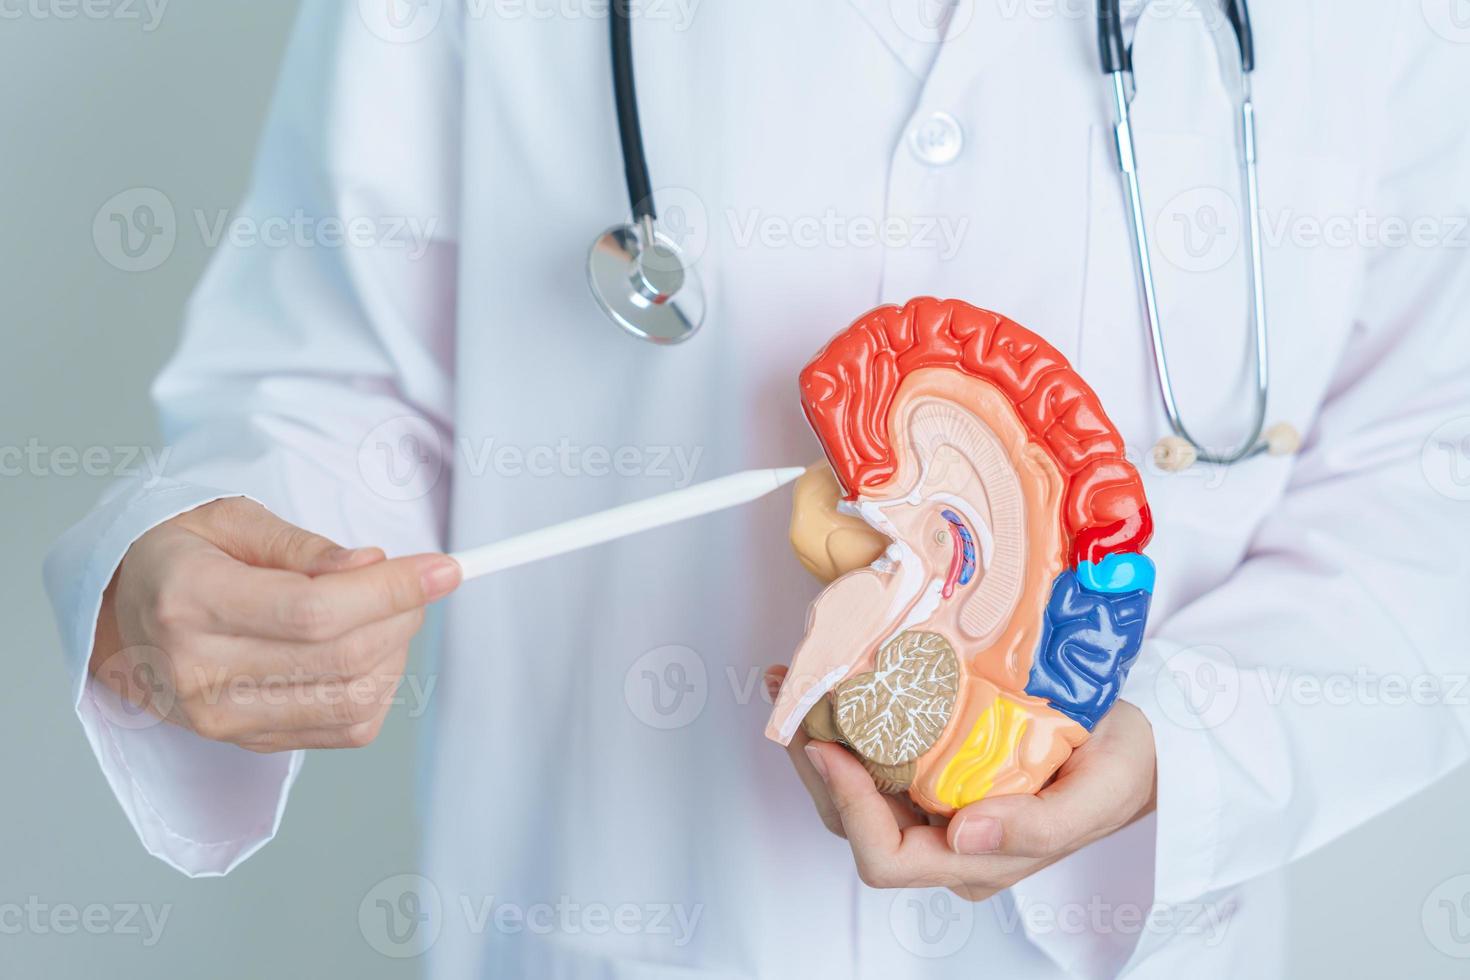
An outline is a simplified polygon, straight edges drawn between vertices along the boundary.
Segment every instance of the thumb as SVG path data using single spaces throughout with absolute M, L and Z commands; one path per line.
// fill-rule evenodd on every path
M 384 552 L 376 547 L 348 549 L 325 537 L 306 530 L 283 520 L 261 505 L 242 498 L 222 502 L 228 504 L 202 526 L 194 527 L 216 546 L 238 560 L 254 566 L 293 571 L 313 576 L 356 569 L 384 560 Z
M 1078 752 L 1057 779 L 1034 795 L 1018 794 L 985 798 L 956 812 L 946 831 L 951 848 L 959 854 L 992 854 L 1040 859 L 1060 857 L 1127 824 L 1136 811 L 1129 786 L 1138 780 L 1124 760 L 1111 754 Z

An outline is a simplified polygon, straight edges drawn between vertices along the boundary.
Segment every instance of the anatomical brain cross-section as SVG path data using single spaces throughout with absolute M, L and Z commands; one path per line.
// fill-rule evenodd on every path
M 802 405 L 831 465 L 814 468 L 797 485 L 791 538 L 804 564 L 833 583 L 817 598 L 766 734 L 785 745 L 801 726 L 810 737 L 843 743 L 861 759 L 884 792 L 905 792 L 923 808 L 942 816 L 988 795 L 1036 792 L 1086 737 L 1114 702 L 1141 645 L 1154 579 L 1153 565 L 1142 553 L 1152 529 L 1141 481 L 1096 397 L 1054 348 L 1005 317 L 958 302 L 923 298 L 869 312 L 833 339 L 801 373 Z

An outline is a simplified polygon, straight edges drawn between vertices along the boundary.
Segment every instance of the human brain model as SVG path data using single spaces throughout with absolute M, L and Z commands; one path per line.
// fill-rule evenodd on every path
M 832 340 L 800 373 L 802 405 L 831 465 L 813 469 L 797 486 L 792 541 L 807 566 L 826 579 L 852 567 L 818 596 L 767 728 L 768 737 L 787 745 L 801 726 L 812 738 L 843 743 L 859 757 L 885 793 L 906 793 L 924 809 L 943 816 L 988 795 L 1036 792 L 1086 737 L 1112 705 L 1140 648 L 1154 579 L 1153 564 L 1141 553 L 1152 531 L 1140 477 L 1124 457 L 1124 445 L 1093 394 L 1057 351 L 1033 333 L 998 314 L 955 301 L 922 298 L 868 312 Z

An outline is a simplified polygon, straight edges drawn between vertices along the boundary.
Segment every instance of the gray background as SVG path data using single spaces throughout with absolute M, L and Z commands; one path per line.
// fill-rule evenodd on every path
M 42 0 L 34 12 L 0 19 L 0 123 L 5 232 L 0 238 L 0 288 L 5 314 L 0 373 L 0 446 L 116 446 L 156 444 L 145 386 L 175 342 L 182 305 L 209 256 L 191 214 L 231 208 L 240 197 L 294 6 L 279 0 L 177 3 L 148 31 L 149 13 L 116 0 L 99 8 L 112 16 L 62 19 L 67 0 Z M 313 754 L 294 794 L 280 837 L 228 878 L 190 881 L 144 854 L 111 797 L 69 707 L 68 684 L 38 567 L 49 542 L 91 505 L 105 480 L 38 473 L 0 477 L 0 600 L 10 644 L 0 701 L 0 907 L 37 900 L 51 906 L 133 903 L 172 907 L 160 942 L 146 949 L 140 935 L 0 931 L 0 977 L 400 977 L 417 975 L 416 965 L 374 953 L 357 928 L 357 905 L 376 881 L 414 868 L 417 828 L 413 802 L 417 724 L 396 708 L 380 740 L 366 751 Z M 1470 773 L 1462 773 L 1290 870 L 1295 924 L 1294 977 L 1466 976 L 1470 964 L 1437 951 L 1420 919 L 1428 898 L 1439 883 L 1470 870 Z M 161 189 L 179 210 L 179 241 L 169 260 L 154 271 L 129 275 L 104 262 L 93 243 L 92 219 L 112 196 L 141 186 Z

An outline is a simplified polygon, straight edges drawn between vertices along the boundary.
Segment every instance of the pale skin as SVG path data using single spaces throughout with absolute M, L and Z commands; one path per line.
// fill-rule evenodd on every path
M 260 752 L 365 746 L 376 739 L 404 670 L 410 641 L 422 624 L 426 606 L 454 591 L 462 580 L 459 565 L 445 554 L 426 554 L 388 560 L 379 548 L 343 549 L 332 541 L 285 522 L 251 500 L 230 498 L 203 505 L 149 530 L 131 546 L 104 595 L 90 666 L 94 677 L 150 712 L 208 738 Z
M 849 843 L 860 880 L 874 888 L 946 887 L 967 900 L 981 901 L 1152 812 L 1155 807 L 1155 760 L 1152 727 L 1135 706 L 1119 700 L 1095 729 L 1090 739 L 1072 753 L 1049 784 L 1036 794 L 988 798 L 961 809 L 949 821 L 922 812 L 904 796 L 883 796 L 859 761 L 838 744 L 813 741 L 799 731 L 786 749 L 826 828 Z M 774 700 L 787 668 L 775 665 L 766 672 L 767 689 Z

